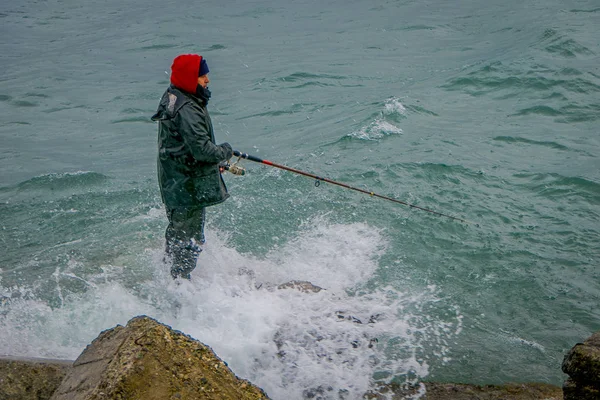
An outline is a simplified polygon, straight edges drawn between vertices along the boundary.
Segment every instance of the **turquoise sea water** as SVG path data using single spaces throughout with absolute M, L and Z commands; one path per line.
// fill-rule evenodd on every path
M 600 4 L 596 1 L 382 1 L 209 1 L 187 5 L 166 1 L 25 1 L 0 4 L 0 221 L 0 354 L 74 359 L 99 332 L 145 313 L 212 346 L 237 374 L 263 387 L 272 398 L 356 398 L 380 381 L 415 382 L 426 380 L 483 383 L 538 381 L 561 385 L 565 377 L 559 367 L 568 348 L 600 329 L 600 131 Z M 190 283 L 173 284 L 161 259 L 166 221 L 156 182 L 156 127 L 149 119 L 169 81 L 170 62 L 178 54 L 193 52 L 205 55 L 211 70 L 211 112 L 218 142 L 227 141 L 240 151 L 473 222 L 465 224 L 323 183 L 317 188 L 311 179 L 246 161 L 245 177 L 225 176 L 232 198 L 208 211 L 207 244 Z M 313 295 L 274 288 L 290 280 L 307 280 L 328 290 Z

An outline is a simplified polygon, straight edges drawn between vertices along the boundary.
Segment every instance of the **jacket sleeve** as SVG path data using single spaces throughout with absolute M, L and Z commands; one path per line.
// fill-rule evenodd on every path
M 231 158 L 233 154 L 232 146 L 227 143 L 217 145 L 212 142 L 210 132 L 207 131 L 206 126 L 200 118 L 191 110 L 187 107 L 182 107 L 177 114 L 179 130 L 186 144 L 191 150 L 193 157 L 198 161 L 216 164 Z

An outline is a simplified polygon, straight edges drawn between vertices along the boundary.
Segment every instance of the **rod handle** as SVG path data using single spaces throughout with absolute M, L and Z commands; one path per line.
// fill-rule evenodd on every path
M 237 157 L 239 157 L 253 161 L 259 163 L 264 163 L 265 161 L 257 157 L 235 150 L 233 150 L 233 155 Z

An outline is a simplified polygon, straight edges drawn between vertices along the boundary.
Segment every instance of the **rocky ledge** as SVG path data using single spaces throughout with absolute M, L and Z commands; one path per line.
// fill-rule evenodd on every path
M 600 332 L 597 332 L 585 341 L 574 346 L 565 357 L 562 365 L 562 369 L 569 377 L 563 386 L 564 400 L 596 400 L 600 399 Z
M 119 326 L 101 333 L 83 352 L 75 361 L 51 399 L 55 400 L 144 399 L 149 400 L 182 399 L 222 399 L 255 400 L 268 398 L 262 390 L 248 382 L 237 377 L 227 366 L 209 347 L 184 334 L 145 316 L 141 316 L 130 320 L 126 327 Z
M 119 325 L 103 332 L 90 344 L 74 362 L 50 360 L 6 358 L 0 358 L 0 400 L 89 400 L 112 399 L 134 400 L 195 399 L 249 400 L 268 399 L 267 394 L 257 386 L 236 376 L 220 358 L 206 345 L 147 316 L 138 316 L 129 321 L 125 327 Z M 424 400 L 454 399 L 459 400 L 491 400 L 495 399 L 532 400 L 536 399 L 557 400 L 562 399 L 569 400 L 599 399 L 600 377 L 600 332 L 576 346 L 566 355 L 562 370 L 570 376 L 563 388 L 539 383 L 478 386 L 474 385 L 426 382 Z M 417 391 L 391 385 L 364 395 L 365 399 L 404 399 L 413 398 Z
M 10 357 L 0 358 L 0 400 L 18 400 L 49 399 L 61 383 L 63 379 L 72 366 L 72 361 Z

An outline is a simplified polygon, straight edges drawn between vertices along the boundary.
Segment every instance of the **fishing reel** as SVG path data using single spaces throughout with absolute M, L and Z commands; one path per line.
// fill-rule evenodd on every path
M 238 157 L 238 160 L 232 164 L 229 163 L 229 161 L 225 162 L 219 166 L 225 171 L 227 171 L 235 175 L 237 175 L 241 176 L 245 175 L 246 169 L 238 165 L 242 157 Z

